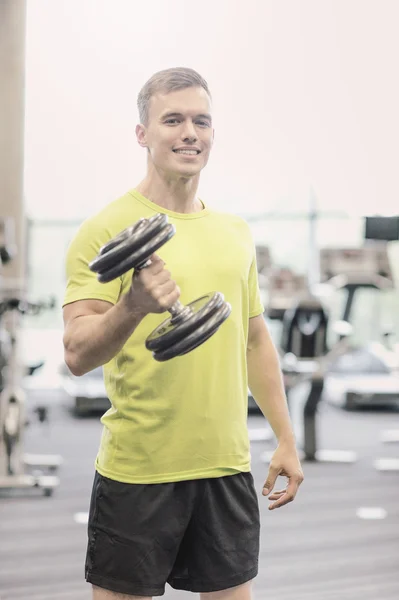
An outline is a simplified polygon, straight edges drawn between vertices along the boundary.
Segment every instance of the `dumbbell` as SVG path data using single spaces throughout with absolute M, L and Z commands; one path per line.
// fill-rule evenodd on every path
M 178 301 L 168 309 L 170 317 L 161 323 L 147 338 L 145 344 L 147 349 L 152 352 L 155 359 L 161 362 L 183 355 L 193 350 L 210 338 L 230 315 L 231 307 L 229 303 L 225 302 L 223 294 L 219 292 L 211 292 L 184 306 Z M 176 233 L 175 227 L 168 222 L 167 215 L 159 213 L 150 218 L 143 218 L 133 225 L 124 230 L 101 248 L 97 256 L 89 265 L 90 270 L 97 273 L 98 280 L 103 283 L 107 283 L 119 277 L 131 269 L 140 270 L 147 267 L 151 264 L 150 257 Z

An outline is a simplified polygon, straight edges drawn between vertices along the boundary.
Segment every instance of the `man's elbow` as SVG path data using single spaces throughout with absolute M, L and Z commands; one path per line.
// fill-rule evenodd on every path
M 63 343 L 64 347 L 64 361 L 70 372 L 75 376 L 79 377 L 83 375 L 88 371 L 83 368 L 83 363 L 82 359 L 72 347 L 66 335 L 64 335 Z
M 70 372 L 75 376 L 79 377 L 83 375 L 88 371 L 82 368 L 82 361 L 73 353 L 69 352 L 65 350 L 64 353 L 64 361 Z

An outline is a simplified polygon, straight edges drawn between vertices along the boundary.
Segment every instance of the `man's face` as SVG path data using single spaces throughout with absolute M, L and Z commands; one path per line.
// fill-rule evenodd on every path
M 148 124 L 146 128 L 139 124 L 136 129 L 137 137 L 141 146 L 147 147 L 154 166 L 173 177 L 186 177 L 190 178 L 198 174 L 206 166 L 213 141 L 213 134 L 210 99 L 203 87 L 191 87 L 166 94 L 156 94 L 150 100 Z

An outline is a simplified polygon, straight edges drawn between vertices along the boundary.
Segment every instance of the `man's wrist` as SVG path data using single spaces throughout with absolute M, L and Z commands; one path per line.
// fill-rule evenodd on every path
M 292 430 L 288 430 L 283 432 L 278 435 L 276 435 L 277 439 L 279 445 L 286 446 L 292 446 L 296 447 L 296 441 L 294 433 Z
M 144 308 L 139 306 L 135 301 L 132 295 L 132 291 L 130 289 L 121 299 L 121 303 L 125 311 L 128 318 L 133 319 L 138 321 L 138 322 L 142 320 L 148 313 Z

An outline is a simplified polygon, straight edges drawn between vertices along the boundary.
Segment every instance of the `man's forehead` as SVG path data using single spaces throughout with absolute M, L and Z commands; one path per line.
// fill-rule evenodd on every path
M 166 93 L 158 92 L 151 97 L 150 108 L 152 113 L 161 114 L 171 113 L 192 115 L 199 114 L 211 114 L 211 104 L 209 96 L 203 88 L 196 88 L 192 87 Z

